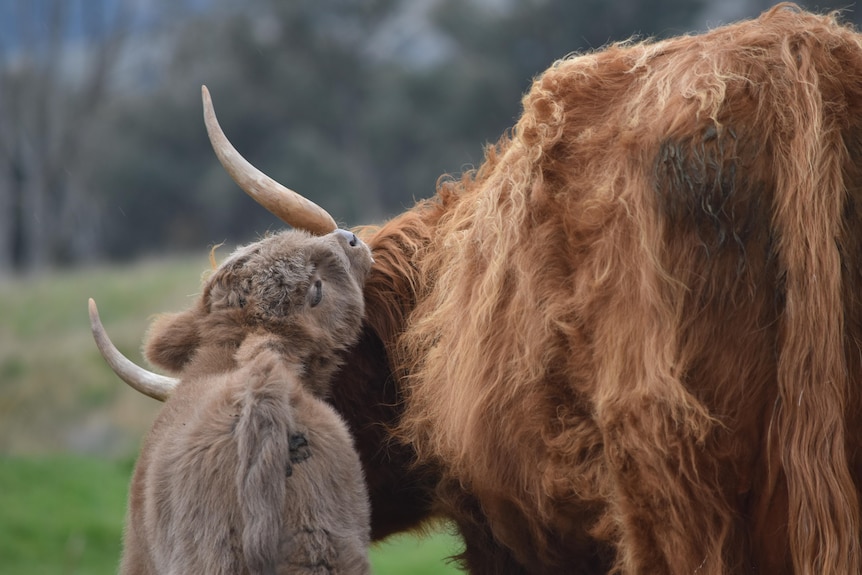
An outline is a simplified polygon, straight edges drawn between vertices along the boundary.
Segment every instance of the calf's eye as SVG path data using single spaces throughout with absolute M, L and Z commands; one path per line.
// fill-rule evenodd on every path
M 319 279 L 315 281 L 310 290 L 309 296 L 310 300 L 310 306 L 313 307 L 317 306 L 321 301 L 323 296 L 322 283 Z

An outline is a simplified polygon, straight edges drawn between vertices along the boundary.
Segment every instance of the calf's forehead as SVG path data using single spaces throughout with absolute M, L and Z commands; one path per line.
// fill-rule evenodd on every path
M 336 234 L 329 234 L 325 236 L 313 236 L 301 230 L 286 230 L 251 244 L 237 248 L 217 269 L 211 280 L 233 283 L 249 280 L 256 282 L 276 272 L 287 283 L 305 281 L 311 268 L 321 266 L 320 272 L 352 270 L 363 277 L 369 271 L 371 264 L 370 250 L 363 243 L 359 248 L 352 247 L 345 249 L 345 240 Z
M 302 232 L 293 230 L 266 237 L 256 242 L 239 247 L 225 260 L 217 268 L 216 273 L 228 269 L 235 269 L 241 267 L 255 268 L 262 267 L 275 262 L 291 259 L 298 262 L 307 259 L 308 252 L 313 243 L 314 238 Z

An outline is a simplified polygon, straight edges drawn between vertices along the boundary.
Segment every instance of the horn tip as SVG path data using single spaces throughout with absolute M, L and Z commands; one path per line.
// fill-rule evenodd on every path
M 88 307 L 89 315 L 91 323 L 99 321 L 99 314 L 97 306 L 95 301 L 92 297 L 88 299 Z
M 212 102 L 211 97 L 209 91 L 205 85 L 201 85 L 201 91 L 202 101 L 204 108 L 204 112 L 206 116 L 212 109 Z

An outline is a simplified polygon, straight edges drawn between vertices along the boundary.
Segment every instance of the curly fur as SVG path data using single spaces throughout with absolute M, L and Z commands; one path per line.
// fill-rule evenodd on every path
M 339 354 L 358 339 L 363 312 L 362 286 L 371 265 L 370 250 L 362 243 L 349 244 L 351 235 L 340 231 L 320 239 L 298 232 L 284 232 L 238 250 L 207 279 L 201 296 L 188 311 L 159 317 L 152 326 L 145 351 L 150 361 L 180 375 L 181 381 L 156 420 L 142 448 L 132 482 L 121 572 L 125 574 L 185 573 L 237 574 L 292 573 L 369 573 L 367 550 L 370 534 L 370 513 L 361 465 L 344 421 L 323 399 L 329 393 L 333 371 L 340 366 Z
M 366 288 L 369 327 L 351 360 L 382 347 L 390 365 L 362 372 L 332 398 L 356 432 L 369 480 L 376 537 L 439 514 L 453 519 L 465 537 L 464 563 L 473 572 L 762 573 L 861 573 L 859 489 L 862 478 L 862 368 L 860 364 L 862 259 L 862 39 L 832 15 L 815 15 L 781 4 L 757 19 L 667 41 L 619 44 L 557 62 L 533 83 L 517 126 L 490 150 L 478 172 L 440 186 L 438 197 L 365 234 L 377 260 Z M 414 486 L 396 518 L 380 499 L 397 481 Z M 399 444 L 381 447 L 380 435 L 364 434 L 376 424 L 395 425 Z M 374 476 L 390 452 L 417 464 Z M 374 398 L 362 411 L 345 408 L 359 387 Z

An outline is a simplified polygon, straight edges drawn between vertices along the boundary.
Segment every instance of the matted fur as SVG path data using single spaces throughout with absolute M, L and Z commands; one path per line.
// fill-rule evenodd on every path
M 478 172 L 441 186 L 437 197 L 367 234 L 376 262 L 366 288 L 369 327 L 349 361 L 364 368 L 332 398 L 354 429 L 368 475 L 376 538 L 436 514 L 453 518 L 465 538 L 464 563 L 474 573 L 786 573 L 842 575 L 861 572 L 859 490 L 862 473 L 862 349 L 862 227 L 862 48 L 859 35 L 829 15 L 820 17 L 784 4 L 753 20 L 662 42 L 626 43 L 559 61 L 534 82 L 514 131 L 491 149 Z M 364 355 L 383 345 L 396 380 Z M 380 444 L 379 423 L 396 425 L 401 444 Z M 417 466 L 378 471 L 413 456 Z M 401 497 L 399 510 L 387 507 L 386 493 Z M 375 399 L 357 411 L 355 399 Z
M 368 574 L 368 554 L 370 513 L 362 469 L 350 435 L 340 416 L 322 399 L 329 393 L 333 371 L 340 365 L 339 354 L 358 339 L 364 308 L 362 289 L 371 264 L 369 248 L 342 230 L 319 239 L 293 231 L 278 234 L 238 250 L 207 279 L 202 295 L 188 311 L 159 317 L 151 328 L 145 352 L 150 361 L 182 377 L 144 442 L 132 482 L 121 572 L 125 574 L 205 573 L 210 574 L 317 573 Z

